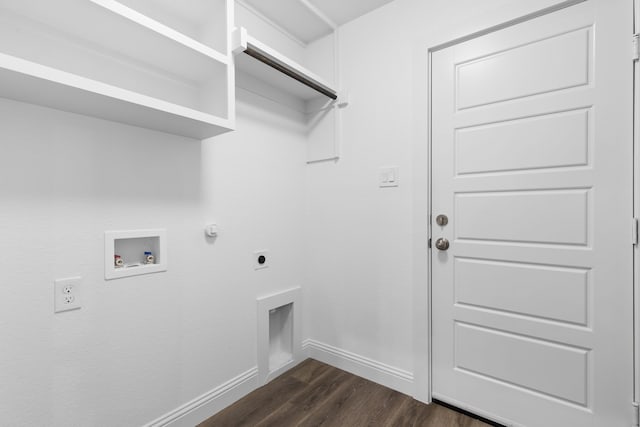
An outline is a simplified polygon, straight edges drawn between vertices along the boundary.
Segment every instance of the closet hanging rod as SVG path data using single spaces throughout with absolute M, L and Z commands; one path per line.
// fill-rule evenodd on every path
M 335 101 L 338 98 L 337 91 L 331 88 L 323 79 L 266 45 L 248 35 L 245 28 L 240 27 L 235 30 L 233 34 L 233 53 L 238 54 L 243 53 L 315 91 Z M 260 78 L 260 72 L 252 71 L 256 77 Z
M 244 53 L 258 60 L 284 74 L 315 90 L 320 93 L 334 100 L 337 100 L 337 94 L 330 90 L 316 83 L 302 74 L 299 73 L 295 70 L 284 65 L 264 54 L 258 49 L 251 45 L 248 46 Z

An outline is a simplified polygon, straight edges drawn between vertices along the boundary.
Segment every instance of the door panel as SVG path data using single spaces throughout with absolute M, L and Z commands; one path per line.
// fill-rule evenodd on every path
M 498 330 L 464 323 L 455 322 L 455 370 L 465 371 L 509 387 L 533 391 L 540 394 L 569 401 L 583 406 L 587 404 L 587 392 L 588 350 Z M 554 363 L 540 364 L 530 364 L 531 360 L 548 360 Z M 565 381 L 557 381 L 559 375 Z M 485 357 L 476 357 L 482 353 Z
M 522 263 L 505 262 L 457 257 L 455 261 L 454 293 L 456 306 L 464 305 L 508 313 L 514 313 L 523 316 L 587 326 L 587 317 L 590 287 L 589 282 L 589 270 L 585 269 Z
M 632 248 L 630 235 L 632 212 L 632 64 L 628 50 L 631 31 L 632 2 L 624 0 L 591 0 L 436 51 L 432 55 L 432 218 L 445 213 L 450 219 L 445 227 L 432 223 L 432 237 L 450 240 L 448 251 L 432 250 L 432 368 L 434 397 L 496 419 L 525 426 L 627 426 L 631 424 L 633 390 L 632 313 Z
M 498 172 L 521 171 L 565 167 L 587 166 L 589 157 L 589 109 L 579 109 L 574 111 L 548 114 L 540 116 L 501 122 L 480 126 L 473 126 L 456 131 L 455 146 L 456 175 L 475 174 Z
M 589 83 L 589 72 L 593 55 L 590 43 L 592 28 L 588 27 L 546 38 L 529 40 L 523 45 L 510 47 L 502 51 L 492 52 L 488 55 L 456 63 L 457 109 L 463 109 L 476 107 L 493 103 L 585 85 Z M 545 63 L 546 67 L 540 67 L 539 63 Z
M 578 245 L 585 246 L 588 241 L 588 222 L 589 218 L 588 196 L 590 189 L 555 190 L 509 192 L 498 190 L 492 192 L 456 193 L 454 198 L 455 220 L 454 226 L 456 240 L 468 239 L 496 241 L 508 241 L 538 244 Z M 562 224 L 562 227 L 549 227 L 552 223 Z

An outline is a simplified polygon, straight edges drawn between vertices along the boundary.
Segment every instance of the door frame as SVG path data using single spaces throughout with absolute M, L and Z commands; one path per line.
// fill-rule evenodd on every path
M 427 155 L 426 164 L 428 169 L 427 178 L 427 236 L 429 243 L 427 253 L 427 308 L 428 316 L 426 326 L 416 318 L 417 335 L 427 336 L 428 350 L 426 356 L 428 377 L 426 381 L 427 393 L 421 392 L 415 393 L 427 396 L 426 402 L 431 404 L 433 389 L 433 340 L 432 319 L 433 307 L 432 290 L 433 286 L 432 277 L 432 258 L 433 250 L 431 242 L 433 238 L 432 225 L 432 201 L 433 189 L 432 164 L 433 160 L 432 151 L 432 114 L 433 54 L 438 51 L 548 14 L 582 3 L 589 0 L 567 0 L 557 4 L 481 30 L 427 48 Z M 634 402 L 629 402 L 637 406 L 640 401 L 640 289 L 638 285 L 640 281 L 640 245 L 636 244 L 633 248 L 633 279 L 632 283 L 634 299 L 633 305 L 634 319 L 633 329 L 634 333 L 634 351 L 632 355 L 634 364 L 633 382 L 634 386 L 633 394 Z M 633 177 L 633 194 L 634 218 L 640 217 L 640 196 L 636 196 L 636 191 L 640 190 L 640 61 L 633 62 L 634 84 L 633 102 L 634 106 L 633 135 L 634 156 Z M 634 33 L 640 32 L 640 0 L 626 0 L 634 3 Z M 495 415 L 479 413 L 476 409 L 475 414 L 503 423 L 509 423 L 509 420 L 496 419 Z M 424 363 L 424 355 L 415 355 L 418 359 L 415 363 Z
M 640 216 L 640 197 L 636 193 L 640 188 L 640 63 L 637 59 L 633 64 L 633 83 L 634 87 L 633 94 L 633 154 L 634 158 L 633 175 L 633 214 L 636 222 Z M 633 288 L 634 340 L 633 346 L 634 352 L 633 358 L 634 362 L 634 374 L 633 378 L 634 382 L 634 406 L 638 407 L 638 402 L 640 402 L 640 290 L 638 285 L 640 282 L 640 249 L 637 239 L 633 250 Z M 640 33 L 640 0 L 633 0 L 634 12 L 634 26 L 633 30 L 636 34 Z M 637 233 L 635 238 L 638 239 Z

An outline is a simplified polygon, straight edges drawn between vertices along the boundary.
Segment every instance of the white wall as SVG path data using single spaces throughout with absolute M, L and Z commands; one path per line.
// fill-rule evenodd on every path
M 308 254 L 305 275 L 306 336 L 311 339 L 411 373 L 415 378 L 415 396 L 424 400 L 428 397 L 427 294 L 427 48 L 562 2 L 558 0 L 531 0 L 524 2 L 505 0 L 472 1 L 397 0 L 340 28 L 340 78 L 342 85 L 350 94 L 350 106 L 344 111 L 342 153 L 341 161 L 310 165 L 307 169 L 306 214 Z M 378 167 L 391 165 L 400 166 L 400 188 L 378 188 Z M 312 45 L 310 55 L 326 55 L 326 42 Z
M 301 284 L 305 150 L 297 115 L 239 90 L 237 132 L 203 142 L 0 99 L 0 201 L 0 329 L 0 424 L 6 426 L 143 425 L 256 366 L 256 297 Z M 110 281 L 104 281 L 104 230 L 166 228 L 168 233 L 169 271 Z M 53 279 L 82 275 L 82 310 L 53 314 Z M 271 268 L 254 272 L 252 252 L 257 249 L 271 250 Z M 206 220 L 217 219 L 221 234 L 215 242 L 207 241 L 202 230 Z
M 0 291 L 4 298 L 0 299 L 0 419 L 3 425 L 37 426 L 90 425 L 143 425 L 256 366 L 256 297 L 303 284 L 306 337 L 415 374 L 418 398 L 426 397 L 426 219 L 427 205 L 426 134 L 426 48 L 560 1 L 552 0 L 509 1 L 503 0 L 441 2 L 418 0 L 398 0 L 340 29 L 341 81 L 351 94 L 351 104 L 344 114 L 342 160 L 306 166 L 305 128 L 298 112 L 239 89 L 237 131 L 202 143 L 178 137 L 0 99 Z M 104 281 L 103 232 L 110 229 L 167 228 L 170 266 L 168 272 L 111 281 Z M 84 276 L 82 310 L 53 315 L 53 279 L 75 275 Z M 377 188 L 378 167 L 397 164 L 401 169 L 401 186 L 395 190 Z M 309 47 L 307 63 L 332 58 L 332 44 L 324 40 Z M 267 248 L 271 253 L 271 268 L 255 272 L 252 268 L 252 251 Z M 213 243 L 204 238 L 202 226 L 214 218 L 220 225 L 220 237 Z M 287 42 L 284 51 L 299 60 L 299 48 Z M 329 66 L 320 73 L 332 79 Z

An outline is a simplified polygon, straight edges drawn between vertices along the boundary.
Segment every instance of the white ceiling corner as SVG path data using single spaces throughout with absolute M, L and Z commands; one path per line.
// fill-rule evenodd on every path
M 312 0 L 308 0 L 319 9 L 334 22 L 338 25 L 342 25 L 370 12 L 394 0 L 390 0 Z
M 295 37 L 306 43 L 312 42 L 332 32 L 333 30 L 331 23 L 340 26 L 394 0 L 280 0 L 245 0 L 243 1 L 270 20 L 274 22 Z
M 320 19 L 308 8 L 303 3 L 298 0 L 243 0 L 261 14 L 278 25 L 298 39 L 305 43 L 309 43 L 330 33 L 332 30 L 325 22 Z

